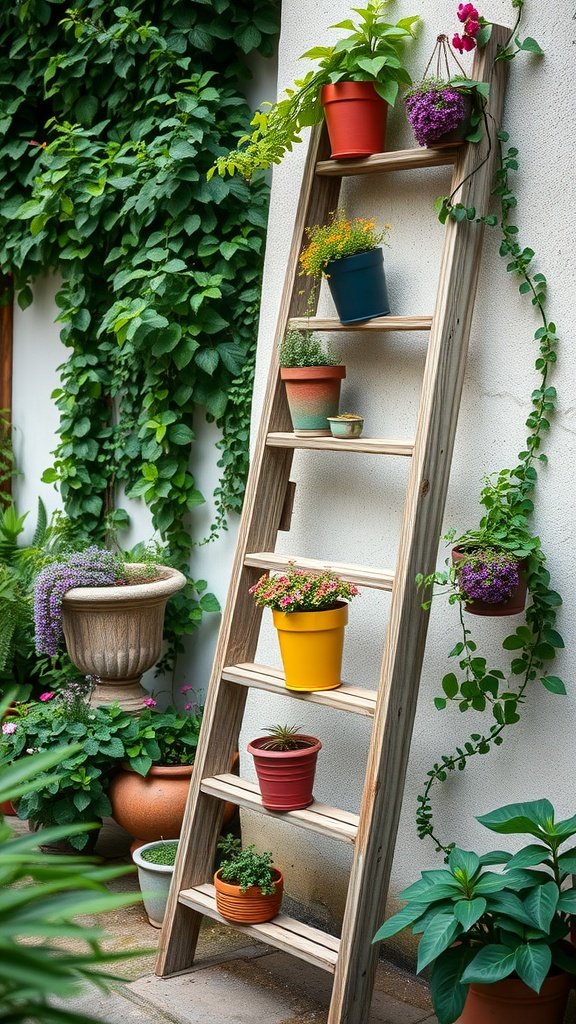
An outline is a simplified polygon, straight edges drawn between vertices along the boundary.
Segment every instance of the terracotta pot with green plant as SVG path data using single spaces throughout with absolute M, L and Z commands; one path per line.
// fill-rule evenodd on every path
M 556 822 L 554 808 L 547 799 L 507 805 L 476 819 L 486 827 L 500 835 L 527 835 L 531 842 L 513 854 L 498 850 L 480 855 L 452 847 L 445 869 L 423 872 L 422 877 L 399 895 L 408 903 L 379 929 L 373 941 L 387 939 L 408 926 L 419 936 L 418 972 L 431 965 L 431 996 L 439 1024 L 486 1024 L 561 1024 L 576 970 L 576 952 L 568 940 L 571 919 L 576 909 L 576 886 L 567 886 L 576 867 L 574 848 L 561 853 L 560 847 L 576 836 L 576 816 Z M 504 865 L 502 873 L 485 869 L 498 864 Z
M 390 310 L 383 264 L 383 254 L 380 244 L 386 242 L 389 230 L 389 224 L 377 231 L 374 220 L 359 217 L 347 218 L 343 210 L 339 209 L 333 213 L 328 224 L 311 226 L 306 229 L 308 242 L 299 259 L 302 274 L 313 277 L 319 284 L 322 277 L 326 277 L 341 323 L 361 322 L 375 317 L 388 315 Z
M 345 366 L 337 364 L 330 350 L 309 330 L 302 331 L 292 329 L 287 331 L 280 348 L 280 375 L 284 383 L 294 431 L 297 436 L 330 436 L 328 417 L 338 412 L 341 382 L 346 374 Z
M 97 680 L 92 699 L 94 704 L 118 702 L 125 710 L 139 711 L 144 694 L 139 683 L 143 672 L 154 665 L 161 653 L 165 609 L 168 598 L 186 585 L 184 574 L 170 567 L 153 563 L 130 563 L 120 554 L 92 546 L 82 552 L 73 552 L 65 558 L 46 565 L 38 575 L 35 585 L 35 618 L 37 651 L 54 657 L 64 640 L 72 662 L 83 672 Z
M 138 880 L 142 894 L 143 903 L 150 923 L 154 928 L 161 928 L 171 883 L 178 846 L 178 840 L 160 840 L 138 846 L 132 853 L 132 859 L 137 868 Z
M 298 726 L 272 726 L 265 730 L 271 735 L 256 738 L 249 743 L 247 749 L 253 757 L 261 793 L 263 806 L 270 810 L 284 812 L 308 807 L 314 800 L 313 791 L 317 757 L 322 745 L 315 737 L 301 734 Z
M 302 55 L 302 59 L 317 61 L 319 66 L 294 83 L 295 87 L 286 91 L 285 97 L 274 103 L 265 111 L 257 111 L 252 119 L 253 133 L 244 137 L 239 148 L 219 158 L 208 174 L 239 174 L 248 179 L 257 171 L 278 163 L 300 138 L 302 129 L 321 122 L 325 110 L 332 148 L 332 156 L 341 159 L 367 156 L 384 148 L 387 111 L 395 102 L 400 86 L 410 85 L 411 78 L 403 63 L 403 44 L 413 36 L 420 17 L 410 16 L 392 24 L 383 19 L 388 0 L 369 0 L 365 9 L 354 8 L 358 20 L 347 19 L 332 26 L 347 32 L 335 45 L 314 47 Z
M 214 876 L 217 910 L 225 919 L 238 924 L 256 924 L 271 920 L 279 913 L 283 892 L 283 875 L 278 869 L 272 866 L 272 854 L 268 852 L 257 853 L 253 844 L 243 849 L 240 840 L 229 833 L 219 841 L 218 848 L 221 852 L 221 865 Z
M 360 593 L 354 584 L 340 578 L 329 570 L 322 573 L 309 573 L 290 564 L 285 573 L 272 576 L 265 573 L 249 591 L 258 606 L 271 608 L 278 636 L 285 677 L 285 684 L 288 689 L 308 691 L 334 689 L 341 685 L 341 670 L 345 629 L 348 619 L 348 602 Z

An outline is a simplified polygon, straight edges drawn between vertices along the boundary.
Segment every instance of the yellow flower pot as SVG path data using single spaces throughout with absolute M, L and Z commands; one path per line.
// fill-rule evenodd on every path
M 341 685 L 341 668 L 345 626 L 348 620 L 348 604 L 340 601 L 336 608 L 323 611 L 285 612 L 273 610 L 273 619 L 278 635 L 287 689 L 309 691 L 334 689 Z

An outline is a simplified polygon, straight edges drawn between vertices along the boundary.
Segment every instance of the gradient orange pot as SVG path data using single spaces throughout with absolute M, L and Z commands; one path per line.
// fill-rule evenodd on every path
M 273 610 L 273 622 L 277 630 L 285 677 L 285 684 L 288 689 L 306 691 L 329 690 L 341 685 L 341 671 L 345 626 L 348 620 L 348 603 L 339 601 L 335 608 L 321 611 L 285 612 Z
M 283 875 L 278 869 L 272 868 L 276 888 L 274 893 L 270 895 L 262 895 L 258 886 L 251 887 L 242 893 L 239 886 L 222 881 L 220 868 L 214 876 L 214 884 L 216 892 L 216 907 L 221 916 L 232 922 L 245 925 L 262 923 L 270 920 L 276 916 L 279 912 L 283 894 Z
M 297 367 L 281 368 L 280 375 L 285 384 L 288 403 L 294 431 L 297 436 L 330 436 L 328 417 L 338 415 L 341 381 L 346 375 L 345 366 L 317 366 L 315 367 Z
M 323 86 L 321 93 L 321 97 L 331 145 L 332 157 L 336 159 L 350 159 L 363 157 L 384 151 L 388 107 L 387 103 L 379 96 L 371 82 L 340 82 Z

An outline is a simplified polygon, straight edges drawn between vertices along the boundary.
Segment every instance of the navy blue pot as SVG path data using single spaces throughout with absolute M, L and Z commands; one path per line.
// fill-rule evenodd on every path
M 380 247 L 329 262 L 326 271 L 330 290 L 341 322 L 345 324 L 363 321 L 375 317 L 388 315 L 390 311 L 383 265 L 383 253 Z

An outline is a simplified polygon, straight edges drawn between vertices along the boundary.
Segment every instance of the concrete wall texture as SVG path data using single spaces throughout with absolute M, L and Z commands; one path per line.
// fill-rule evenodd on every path
M 547 447 L 551 464 L 540 472 L 534 530 L 541 536 L 554 586 L 566 599 L 557 624 L 567 643 L 553 670 L 567 681 L 568 696 L 553 696 L 534 684 L 518 725 L 511 729 L 503 746 L 438 788 L 434 803 L 439 834 L 467 848 L 483 850 L 495 845 L 473 816 L 510 801 L 548 796 L 563 816 L 576 813 L 571 774 L 574 728 L 576 724 L 573 583 L 575 569 L 573 496 L 576 491 L 574 444 L 576 419 L 574 359 L 570 350 L 569 306 L 574 290 L 574 178 L 570 171 L 574 144 L 573 81 L 576 35 L 575 8 L 556 2 L 544 5 L 528 0 L 522 34 L 536 37 L 545 52 L 544 60 L 520 55 L 511 67 L 503 124 L 520 151 L 516 188 L 521 243 L 532 247 L 550 284 L 549 312 L 562 335 L 555 380 L 560 400 Z M 499 233 L 487 229 L 445 520 L 459 532 L 478 523 L 477 499 L 483 475 L 514 464 L 524 439 L 534 375 L 536 317 L 498 256 Z M 292 472 L 298 491 L 291 532 L 279 536 L 278 550 L 325 559 L 394 567 L 408 460 L 297 451 Z M 393 312 L 428 315 L 433 309 L 443 231 L 434 214 L 433 200 L 448 189 L 447 171 L 442 168 L 345 182 L 343 200 L 349 214 L 372 216 L 393 226 L 385 261 Z M 459 637 L 456 611 L 438 600 L 432 611 L 391 888 L 392 897 L 423 868 L 441 864 L 431 845 L 417 840 L 414 824 L 416 796 L 432 763 L 487 724 L 479 713 L 436 712 L 432 702 L 450 665 L 446 655 Z M 426 346 L 426 334 L 338 335 L 330 340 L 348 367 L 341 407 L 363 412 L 367 436 L 411 437 L 415 425 Z M 16 490 L 21 508 L 33 507 L 40 471 L 47 465 L 58 418 L 48 395 L 55 384 L 54 367 L 63 359 L 48 285 L 41 285 L 32 308 L 16 316 L 14 409 L 19 458 L 26 475 Z M 271 723 L 290 721 L 323 741 L 315 790 L 318 800 L 356 811 L 362 789 L 370 724 L 365 719 L 251 691 L 240 747 Z M 244 815 L 245 837 L 270 850 L 285 872 L 288 892 L 308 905 L 314 917 L 338 918 L 345 898 L 350 858 L 349 849 L 278 822 Z M 303 143 L 274 170 L 255 391 L 254 424 L 260 412 L 306 148 Z M 326 27 L 350 15 L 347 0 L 293 0 L 284 4 L 278 79 L 281 90 L 306 69 L 297 57 L 309 47 L 337 38 Z M 390 595 L 365 591 L 352 607 L 345 648 L 344 678 L 355 685 L 376 686 Z M 411 52 L 410 66 L 416 79 L 423 71 L 438 33 L 456 31 L 455 0 L 399 0 L 390 8 L 390 20 L 420 12 L 424 26 Z M 210 625 L 191 650 L 187 676 L 205 686 L 215 630 Z M 480 619 L 473 624 L 476 638 L 488 655 L 502 662 L 499 646 L 511 623 Z M 219 551 L 208 547 L 205 573 L 213 589 L 223 598 L 230 561 L 230 544 Z M 389 119 L 388 149 L 413 146 L 400 102 Z M 266 664 L 280 664 L 276 640 L 267 612 L 257 659 Z M 488 0 L 479 10 L 488 20 L 511 25 L 514 13 L 508 0 Z M 322 290 L 320 312 L 333 313 L 330 297 Z M 248 757 L 243 756 L 242 774 L 253 776 Z M 274 99 L 271 87 L 260 99 Z M 442 545 L 437 564 L 447 556 Z

